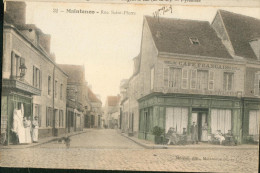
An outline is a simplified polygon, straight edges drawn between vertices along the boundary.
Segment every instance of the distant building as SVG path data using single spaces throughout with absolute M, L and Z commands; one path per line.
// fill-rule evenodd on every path
M 118 122 L 120 115 L 120 97 L 119 95 L 117 96 L 109 96 L 107 97 L 104 109 L 104 117 L 105 123 L 104 125 L 108 128 L 118 128 Z
M 23 2 L 12 2 L 8 1 L 6 4 L 6 10 L 4 16 L 3 39 L 2 81 L 1 121 L 1 135 L 6 137 L 6 143 L 12 143 L 15 138 L 15 134 L 11 132 L 12 126 L 14 109 L 21 109 L 22 104 L 24 107 L 24 116 L 30 118 L 37 115 L 39 118 L 39 138 L 65 133 L 65 125 L 66 121 L 65 117 L 66 107 L 66 99 L 67 77 L 63 70 L 56 65 L 54 55 L 50 53 L 50 44 L 51 36 L 42 32 L 39 28 L 32 24 L 25 24 L 25 20 L 26 4 Z
M 135 65 L 134 75 L 129 79 L 125 100 L 121 101 L 123 116 L 125 113 L 128 124 L 127 131 L 132 128 L 139 138 L 147 140 L 155 140 L 151 130 L 156 126 L 163 128 L 167 132 L 170 127 L 174 127 L 180 135 L 185 131 L 190 135 L 190 126 L 194 121 L 198 126 L 199 141 L 206 141 L 219 129 L 224 135 L 230 131 L 240 143 L 252 140 L 259 140 L 260 80 L 259 38 L 260 32 L 260 21 L 257 19 L 229 12 L 222 10 L 218 10 L 215 18 L 211 24 L 205 21 L 200 21 L 177 19 L 164 18 L 160 17 L 159 22 L 157 18 L 145 16 L 144 19 L 140 56 L 134 59 Z M 208 139 L 202 138 L 202 127 L 207 123 Z M 122 120 L 122 127 L 124 123 Z

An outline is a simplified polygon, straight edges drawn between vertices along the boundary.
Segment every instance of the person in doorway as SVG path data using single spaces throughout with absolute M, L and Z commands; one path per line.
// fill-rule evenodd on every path
M 206 122 L 205 122 L 203 126 L 202 125 L 202 130 L 201 141 L 207 141 L 208 139 L 208 126 Z
M 194 121 L 193 124 L 191 127 L 191 137 L 192 143 L 193 145 L 196 141 L 196 144 L 198 144 L 198 127 Z
M 29 144 L 29 143 L 33 142 L 31 140 L 31 123 L 30 119 L 29 119 L 26 117 L 24 117 L 24 122 L 23 122 L 25 130 L 25 143 Z
M 18 109 L 14 109 L 13 118 L 13 126 L 12 131 L 17 135 L 18 139 L 18 140 L 20 144 L 25 143 L 25 131 L 23 123 L 24 111 L 23 104 L 19 103 L 21 104 L 18 104 Z
M 35 116 L 32 122 L 32 139 L 33 143 L 37 143 L 38 141 L 38 130 L 39 126 L 38 122 L 38 118 L 39 117 Z

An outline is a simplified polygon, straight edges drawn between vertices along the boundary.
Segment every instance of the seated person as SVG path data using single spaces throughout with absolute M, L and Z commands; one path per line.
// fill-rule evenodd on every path
M 171 127 L 170 127 L 166 135 L 166 138 L 169 140 L 167 144 L 170 145 L 172 142 L 173 145 L 177 144 L 178 140 L 175 128 Z
M 222 145 L 222 143 L 225 139 L 225 138 L 221 132 L 220 130 L 217 130 L 215 134 L 214 133 L 214 137 L 220 142 L 220 145 Z

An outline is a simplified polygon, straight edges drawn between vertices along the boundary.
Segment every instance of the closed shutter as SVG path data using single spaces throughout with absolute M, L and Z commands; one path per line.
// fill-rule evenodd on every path
M 164 87 L 168 87 L 169 86 L 168 82 L 169 84 L 169 68 L 165 67 L 164 70 L 164 77 L 163 75 L 164 81 Z
M 187 89 L 188 87 L 188 69 L 182 69 L 182 87 L 183 89 Z
M 213 90 L 214 88 L 214 71 L 209 71 L 209 81 L 208 88 L 209 90 Z
M 260 76 L 259 78 L 260 74 L 258 73 L 255 74 L 254 87 L 254 95 L 259 96 L 260 92 L 259 94 L 259 82 L 260 78 L 259 80 Z
M 192 69 L 191 72 L 191 79 L 190 88 L 192 89 L 196 89 L 197 74 L 197 70 L 196 69 Z

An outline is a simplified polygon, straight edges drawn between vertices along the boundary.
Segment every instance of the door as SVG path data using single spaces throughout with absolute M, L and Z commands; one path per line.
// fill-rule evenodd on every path
M 192 112 L 192 119 L 191 123 L 192 125 L 194 121 L 197 126 L 198 130 L 198 140 L 201 141 L 207 141 L 207 112 L 201 111 L 197 111 L 199 112 Z
M 149 126 L 148 117 L 148 112 L 146 112 L 148 111 L 144 112 L 144 116 L 145 128 L 145 139 L 147 139 L 147 135 L 149 130 Z

